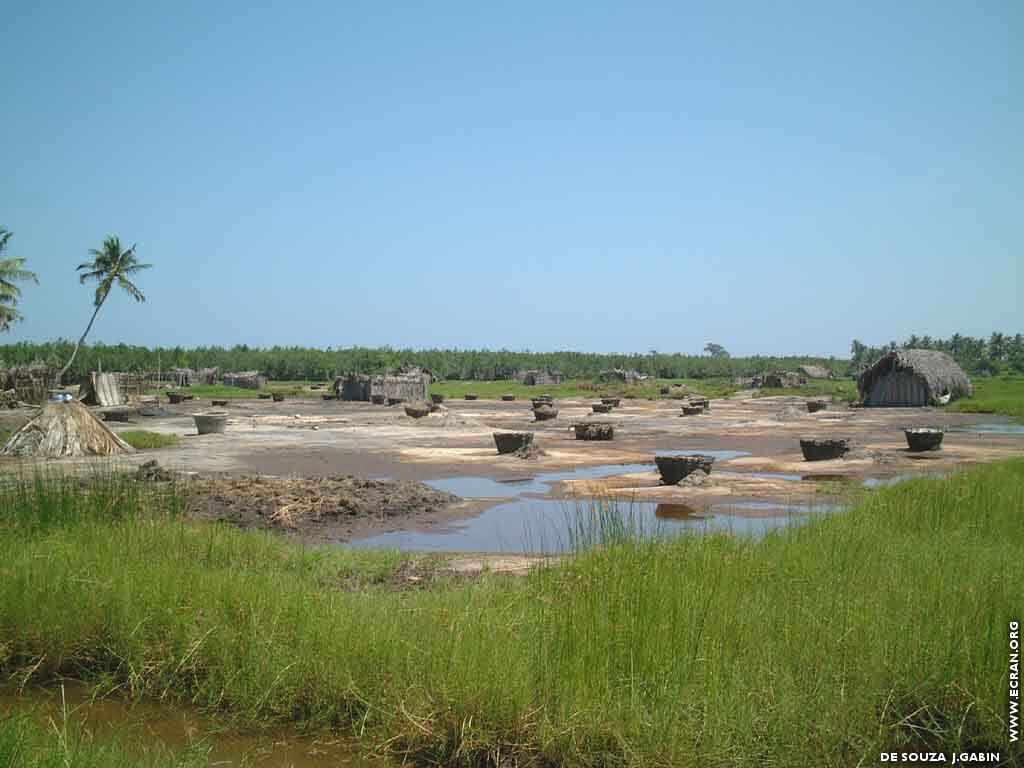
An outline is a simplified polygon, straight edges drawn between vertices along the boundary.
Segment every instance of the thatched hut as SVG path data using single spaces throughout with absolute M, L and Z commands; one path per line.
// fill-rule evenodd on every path
M 766 388 L 794 388 L 806 384 L 806 378 L 795 372 L 789 371 L 774 371 L 764 375 L 762 381 L 762 386 Z
M 518 371 L 513 375 L 513 379 L 527 386 L 543 386 L 556 385 L 562 383 L 564 377 L 559 371 L 547 370 L 536 370 Z
M 862 373 L 858 380 L 858 387 L 862 401 L 867 406 L 904 407 L 917 407 L 937 404 L 973 394 L 973 388 L 967 375 L 949 355 L 941 351 L 912 349 L 890 351 Z
M 116 435 L 85 406 L 77 401 L 73 400 L 68 402 L 48 403 L 27 423 L 12 435 L 0 451 L 0 455 L 24 457 L 51 458 L 82 456 L 105 456 L 133 452 L 133 448 Z
M 799 366 L 799 372 L 809 379 L 830 379 L 834 378 L 833 372 L 828 368 L 824 366 L 812 364 L 808 364 Z
M 225 373 L 222 380 L 224 386 L 252 389 L 256 390 L 261 389 L 266 385 L 267 381 L 266 377 L 256 371 L 249 371 L 245 372 L 233 372 Z
M 397 373 L 373 376 L 352 373 L 336 378 L 334 385 L 334 390 L 340 400 L 353 401 L 372 401 L 375 396 L 386 402 L 391 401 L 406 402 L 430 400 L 429 387 L 433 377 L 429 370 L 413 366 L 400 369 Z

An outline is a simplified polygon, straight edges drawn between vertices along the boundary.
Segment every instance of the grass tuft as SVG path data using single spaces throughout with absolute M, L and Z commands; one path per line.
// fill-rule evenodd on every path
M 119 432 L 118 436 L 134 448 L 142 450 L 149 449 L 156 449 L 176 446 L 180 443 L 180 439 L 179 435 L 159 433 L 142 430 L 129 430 L 127 431 Z

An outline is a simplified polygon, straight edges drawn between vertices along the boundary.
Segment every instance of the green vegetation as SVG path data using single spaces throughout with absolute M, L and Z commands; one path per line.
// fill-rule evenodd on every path
M 294 722 L 307 729 L 340 728 L 427 765 L 493 765 L 511 757 L 567 766 L 844 766 L 873 763 L 882 749 L 993 749 L 1006 753 L 1006 621 L 1019 617 L 1019 584 L 1024 583 L 1019 510 L 1024 508 L 1024 459 L 938 479 L 923 479 L 872 492 L 850 512 L 824 516 L 757 541 L 727 535 L 639 541 L 627 527 L 600 547 L 516 581 L 496 576 L 434 588 L 396 591 L 386 580 L 401 563 L 396 554 L 304 549 L 268 535 L 178 520 L 176 496 L 123 481 L 96 481 L 86 494 L 70 481 L 25 483 L 0 496 L 0 669 L 15 680 L 43 681 L 62 675 L 88 680 L 102 692 L 187 700 L 245 726 Z
M 975 394 L 969 398 L 958 400 L 950 404 L 949 410 L 968 413 L 988 413 L 1014 416 L 1019 421 L 1024 419 L 1024 376 L 1006 377 L 973 380 Z
M 128 750 L 120 738 L 99 739 L 84 728 L 70 725 L 67 721 L 52 722 L 45 728 L 25 712 L 0 717 L 0 764 L 6 768 L 204 768 L 209 765 L 204 748 L 200 744 L 177 755 L 164 750 L 144 749 L 141 739 Z
M 70 381 L 101 367 L 106 371 L 166 371 L 176 367 L 199 369 L 218 367 L 225 371 L 258 370 L 274 380 L 301 380 L 324 381 L 344 372 L 379 373 L 410 363 L 428 368 L 441 380 L 509 380 L 517 370 L 552 369 L 571 379 L 595 378 L 601 371 L 615 368 L 632 369 L 657 378 L 705 379 L 715 377 L 730 379 L 781 369 L 792 370 L 804 363 L 821 364 L 843 375 L 848 369 L 846 361 L 805 356 L 779 357 L 721 357 L 662 353 L 634 354 L 593 354 L 567 351 L 546 353 L 476 350 L 363 348 L 323 349 L 291 347 L 255 348 L 242 345 L 233 347 L 153 348 L 125 345 L 83 344 L 70 371 Z M 22 343 L 0 346 L 0 358 L 6 365 L 63 361 L 69 358 L 75 345 L 66 340 L 44 343 Z
M 180 443 L 180 439 L 179 435 L 158 433 L 150 431 L 140 430 L 129 430 L 129 431 L 118 432 L 118 436 L 134 448 L 143 450 L 148 449 L 156 449 L 175 446 Z
M 36 274 L 24 268 L 27 259 L 21 258 L 3 258 L 4 253 L 13 234 L 0 226 L 0 331 L 5 332 L 10 330 L 12 324 L 24 318 L 16 308 L 22 292 L 16 283 L 29 281 L 39 284 Z
M 0 446 L 3 446 L 9 439 L 13 431 L 9 429 L 0 428 Z

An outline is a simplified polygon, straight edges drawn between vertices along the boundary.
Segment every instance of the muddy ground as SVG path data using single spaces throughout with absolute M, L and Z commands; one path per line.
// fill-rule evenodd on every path
M 949 413 L 933 408 L 861 409 L 838 405 L 814 414 L 807 414 L 803 397 L 755 398 L 748 392 L 713 402 L 707 414 L 683 417 L 678 400 L 625 400 L 609 415 L 591 413 L 592 398 L 558 400 L 558 420 L 534 423 L 528 401 L 448 401 L 442 410 L 417 421 L 400 408 L 314 399 L 290 399 L 281 403 L 255 399 L 232 400 L 225 409 L 230 416 L 227 434 L 197 436 L 191 414 L 210 405 L 206 402 L 163 406 L 168 415 L 111 424 L 115 431 L 142 429 L 182 436 L 179 447 L 139 452 L 116 460 L 115 465 L 130 471 L 151 458 L 174 471 L 232 478 L 256 475 L 305 478 L 355 477 L 412 481 L 468 476 L 508 480 L 532 477 L 542 473 L 605 465 L 649 463 L 657 452 L 666 450 L 739 451 L 747 454 L 717 461 L 708 482 L 698 486 L 661 486 L 655 469 L 600 479 L 565 480 L 552 487 L 555 494 L 580 497 L 609 496 L 699 507 L 732 502 L 765 502 L 761 510 L 748 509 L 737 514 L 765 514 L 772 504 L 784 505 L 816 493 L 816 484 L 803 479 L 813 475 L 856 480 L 941 472 L 1024 453 L 1024 435 L 948 431 L 941 451 L 924 454 L 908 453 L 902 429 L 912 426 L 937 426 L 956 430 L 978 422 L 1000 422 L 999 417 Z M 490 504 L 486 498 L 446 505 L 408 503 L 408 516 L 394 515 L 395 507 L 382 506 L 377 515 L 348 515 L 344 524 L 317 523 L 304 529 L 314 539 L 342 540 L 405 527 L 422 530 L 479 512 Z M 256 499 L 231 491 L 231 480 L 219 480 L 226 484 L 207 514 L 237 516 L 240 523 L 266 523 L 284 504 Z M 802 436 L 850 438 L 857 449 L 842 460 L 808 463 L 802 459 L 798 439 Z M 527 460 L 497 454 L 491 433 L 497 430 L 533 431 L 543 455 Z M 614 423 L 615 440 L 600 443 L 575 440 L 572 424 L 582 420 Z M 110 460 L 66 460 L 47 462 L 47 468 L 86 471 Z M 0 471 L 23 472 L 34 469 L 31 463 L 12 459 L 0 462 Z M 6 412 L 3 423 L 10 428 L 29 415 Z M 271 525 L 288 525 L 277 517 Z

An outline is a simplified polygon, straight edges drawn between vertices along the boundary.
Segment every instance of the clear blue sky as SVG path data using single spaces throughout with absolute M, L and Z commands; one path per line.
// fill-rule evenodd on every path
M 42 285 L 25 287 L 23 322 L 9 340 L 76 338 L 88 319 L 92 290 L 78 285 L 73 268 L 109 233 L 138 244 L 139 258 L 157 265 L 138 281 L 150 301 L 140 306 L 115 294 L 100 314 L 92 339 L 143 344 L 372 345 L 697 352 L 711 340 L 735 353 L 846 354 L 852 337 L 876 344 L 908 334 L 1024 332 L 1024 2 L 930 2 L 564 3 L 7 3 L 3 12 L 0 224 L 14 232 L 9 255 L 27 257 Z

